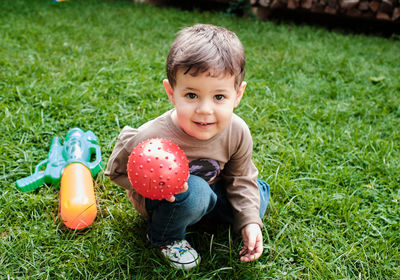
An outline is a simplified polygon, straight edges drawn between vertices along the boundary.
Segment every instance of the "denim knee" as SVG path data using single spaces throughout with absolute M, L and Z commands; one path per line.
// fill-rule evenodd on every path
M 200 177 L 194 175 L 190 175 L 188 182 L 188 189 L 186 192 L 179 194 L 175 196 L 176 199 L 174 203 L 174 207 L 178 207 L 180 212 L 181 211 L 185 213 L 186 219 L 190 220 L 189 225 L 193 224 L 200 220 L 203 216 L 210 212 L 214 208 L 217 201 L 217 196 L 212 190 L 206 181 Z
M 162 246 L 176 240 L 180 240 L 185 238 L 186 230 L 188 226 L 194 224 L 214 208 L 217 200 L 217 196 L 211 189 L 206 181 L 199 177 L 191 175 L 188 180 L 188 190 L 185 192 L 175 196 L 176 200 L 172 203 L 162 200 L 162 201 L 146 199 L 146 208 L 150 215 L 148 235 L 153 245 Z
M 269 204 L 270 196 L 270 188 L 269 184 L 262 180 L 258 179 L 257 178 L 258 189 L 259 187 L 260 199 L 260 217 L 262 218 L 265 214 L 267 208 Z

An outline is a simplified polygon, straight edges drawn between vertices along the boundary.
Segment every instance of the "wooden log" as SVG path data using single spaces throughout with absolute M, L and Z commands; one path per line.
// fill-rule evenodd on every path
M 341 0 L 340 3 L 340 7 L 346 9 L 350 9 L 354 7 L 358 4 L 359 4 L 360 0 Z
M 373 18 L 384 21 L 390 21 L 400 23 L 400 0 L 248 0 L 252 7 L 256 12 L 258 18 L 265 18 L 272 14 L 274 9 L 283 9 L 296 10 L 300 8 L 307 10 L 313 13 L 336 15 L 369 19 L 373 19 Z M 149 1 L 164 1 L 162 0 L 146 0 Z M 259 8 L 265 8 L 262 10 Z
M 224 4 L 232 2 L 233 1 L 227 0 L 213 0 L 213 2 L 219 3 L 223 3 Z
M 285 6 L 278 0 L 273 0 L 270 6 L 271 9 L 277 9 L 282 8 Z
M 311 8 L 311 12 L 318 13 L 323 13 L 324 11 L 324 6 L 319 2 L 317 1 L 319 0 L 314 0 L 313 4 Z
M 301 4 L 301 7 L 305 9 L 311 9 L 313 5 L 313 0 L 303 0 Z
M 293 10 L 299 7 L 299 3 L 295 0 L 288 0 L 287 3 L 287 8 Z
M 375 13 L 371 11 L 368 11 L 361 13 L 361 17 L 367 19 L 374 19 L 375 17 Z
M 258 19 L 262 21 L 268 18 L 271 14 L 271 10 L 272 9 L 268 8 L 262 6 L 261 6 L 257 7 L 257 9 L 256 14 Z
M 390 15 L 392 14 L 393 10 L 393 4 L 391 0 L 382 0 L 381 5 L 380 3 L 379 9 L 378 11 L 382 13 L 384 13 Z
M 147 3 L 152 4 L 158 6 L 163 6 L 167 5 L 167 0 L 146 0 Z
M 393 12 L 392 19 L 392 21 L 400 21 L 400 7 L 396 7 Z
M 325 7 L 324 12 L 328 14 L 335 15 L 337 14 L 337 9 L 328 5 L 328 6 Z
M 369 5 L 369 9 L 374 12 L 377 12 L 379 8 L 380 4 L 380 1 L 376 0 L 374 0 L 370 2 Z
M 355 8 L 351 8 L 347 10 L 346 11 L 345 15 L 352 17 L 361 17 L 362 13 L 361 11 Z
M 385 13 L 381 12 L 378 12 L 376 16 L 377 19 L 382 20 L 389 21 L 391 19 L 389 15 Z
M 337 1 L 335 0 L 327 0 L 328 7 L 329 6 L 333 8 L 336 8 L 337 4 Z
M 271 0 L 259 0 L 259 2 L 260 6 L 265 7 L 269 7 L 271 4 Z
M 369 8 L 369 4 L 368 0 L 363 0 L 359 3 L 358 8 L 359 10 L 363 11 L 367 11 Z

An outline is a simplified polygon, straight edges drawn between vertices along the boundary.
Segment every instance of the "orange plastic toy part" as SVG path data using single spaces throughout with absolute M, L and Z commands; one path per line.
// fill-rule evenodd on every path
M 72 163 L 67 165 L 61 177 L 60 198 L 60 212 L 61 218 L 66 226 L 73 229 L 81 229 L 92 224 L 97 214 L 97 210 L 94 190 L 92 176 L 90 171 L 87 167 L 80 163 Z

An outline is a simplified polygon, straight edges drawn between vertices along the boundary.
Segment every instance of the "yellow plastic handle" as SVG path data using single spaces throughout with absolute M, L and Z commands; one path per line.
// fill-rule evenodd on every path
M 97 214 L 97 210 L 92 176 L 90 171 L 87 167 L 80 163 L 71 163 L 65 168 L 61 177 L 60 196 L 60 212 L 61 218 L 66 226 L 73 229 L 82 229 L 92 224 Z

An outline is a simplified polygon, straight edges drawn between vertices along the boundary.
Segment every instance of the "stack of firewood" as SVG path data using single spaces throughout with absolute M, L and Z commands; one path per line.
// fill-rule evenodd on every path
M 284 9 L 308 11 L 314 13 L 322 14 L 341 15 L 351 17 L 375 19 L 400 23 L 400 0 L 250 0 L 253 7 L 269 12 L 278 9 Z

